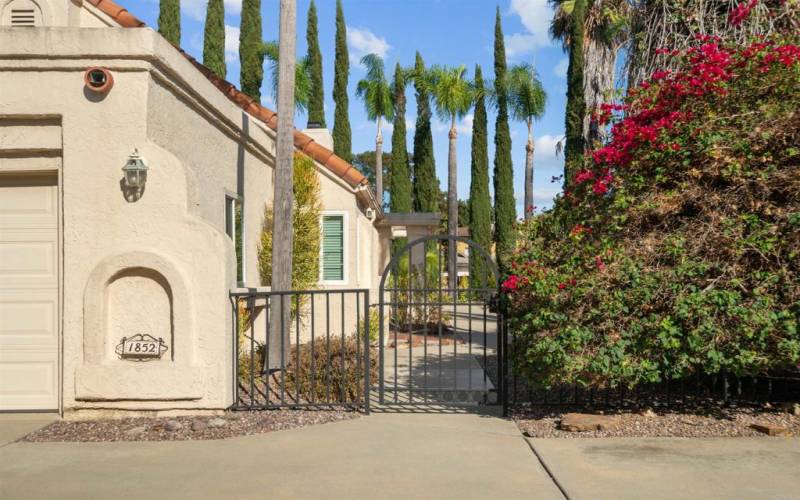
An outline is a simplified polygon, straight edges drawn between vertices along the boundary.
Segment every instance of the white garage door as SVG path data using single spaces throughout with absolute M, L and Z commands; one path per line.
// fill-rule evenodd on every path
M 0 410 L 58 410 L 58 306 L 57 179 L 55 175 L 20 175 L 0 174 Z

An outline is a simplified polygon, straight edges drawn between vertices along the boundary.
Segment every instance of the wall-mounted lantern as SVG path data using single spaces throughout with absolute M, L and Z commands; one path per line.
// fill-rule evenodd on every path
M 124 177 L 123 181 L 125 190 L 130 192 L 133 196 L 134 200 L 140 198 L 143 193 L 147 178 L 148 165 L 146 160 L 139 154 L 138 149 L 134 149 L 123 168 Z

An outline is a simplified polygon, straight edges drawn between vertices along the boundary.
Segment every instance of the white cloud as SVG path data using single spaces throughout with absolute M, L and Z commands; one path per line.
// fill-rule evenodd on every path
M 225 25 L 225 58 L 227 63 L 235 62 L 238 60 L 239 52 L 239 44 L 240 28 L 235 26 Z
M 225 15 L 239 15 L 241 12 L 242 0 L 224 0 Z
M 555 75 L 561 78 L 566 78 L 569 64 L 569 58 L 562 58 L 553 69 Z
M 560 170 L 563 166 L 563 155 L 556 155 L 557 148 L 557 144 L 563 139 L 563 135 L 558 136 L 547 134 L 534 138 L 534 163 L 550 169 L 556 168 Z
M 360 65 L 360 61 L 362 57 L 370 53 L 374 53 L 384 59 L 391 47 L 386 40 L 367 29 L 356 28 L 349 26 L 347 28 L 347 39 L 351 63 L 355 65 Z
M 208 0 L 181 0 L 181 12 L 196 20 L 201 21 L 205 19 Z M 240 15 L 242 0 L 224 0 L 224 9 L 226 15 Z
M 507 57 L 513 57 L 532 52 L 537 49 L 550 46 L 552 43 L 549 36 L 548 29 L 553 15 L 553 11 L 547 0 L 512 0 L 510 10 L 512 14 L 518 15 L 525 30 L 523 33 L 515 33 L 507 36 L 505 40 Z

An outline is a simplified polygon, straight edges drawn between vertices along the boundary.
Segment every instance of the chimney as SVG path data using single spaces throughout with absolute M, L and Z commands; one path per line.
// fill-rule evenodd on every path
M 315 142 L 332 151 L 333 149 L 333 139 L 329 130 L 316 122 L 308 122 L 307 128 L 302 132 L 312 138 Z

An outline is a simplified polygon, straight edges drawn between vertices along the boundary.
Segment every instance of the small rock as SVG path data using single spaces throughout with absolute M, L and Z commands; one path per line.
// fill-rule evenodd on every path
M 649 408 L 640 413 L 640 414 L 646 418 L 655 418 L 657 415 L 653 410 Z
M 612 416 L 574 413 L 569 413 L 562 416 L 560 424 L 560 429 L 570 432 L 599 431 L 614 429 L 618 424 L 618 419 Z
M 164 424 L 164 428 L 168 431 L 177 431 L 182 429 L 183 428 L 183 424 L 175 420 L 169 420 Z
M 766 423 L 755 423 L 750 425 L 750 427 L 759 432 L 766 434 L 770 436 L 791 436 L 791 432 L 787 428 L 780 426 L 772 424 Z
M 204 430 L 208 427 L 208 425 L 205 421 L 201 420 L 194 420 L 191 426 L 191 430 L 195 432 L 200 432 Z
M 795 416 L 800 416 L 800 403 L 785 403 L 781 405 L 781 409 L 785 412 Z
M 220 418 L 212 418 L 208 423 L 208 427 L 215 428 L 219 428 L 227 426 L 228 422 L 224 419 Z
M 146 427 L 144 426 L 139 426 L 127 430 L 123 433 L 127 436 L 130 437 L 134 437 L 138 436 L 142 434 L 146 431 Z

